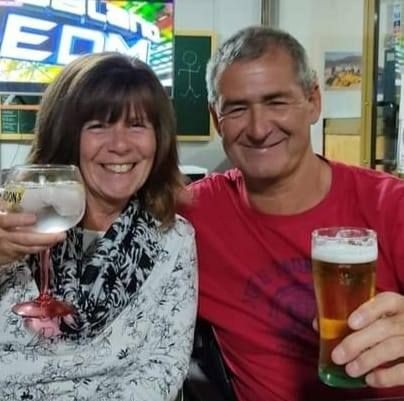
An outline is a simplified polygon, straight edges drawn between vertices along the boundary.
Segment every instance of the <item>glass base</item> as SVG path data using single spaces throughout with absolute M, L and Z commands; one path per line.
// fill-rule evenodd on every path
M 12 307 L 12 311 L 16 314 L 22 317 L 27 318 L 37 318 L 42 319 L 60 317 L 66 316 L 74 313 L 75 309 L 69 304 L 55 299 L 48 295 L 37 298 L 32 301 L 25 302 L 17 304 Z
M 319 367 L 319 376 L 322 382 L 329 386 L 333 387 L 344 388 L 361 388 L 367 386 L 364 377 L 354 378 L 347 375 L 343 366 L 329 366 L 325 367 Z

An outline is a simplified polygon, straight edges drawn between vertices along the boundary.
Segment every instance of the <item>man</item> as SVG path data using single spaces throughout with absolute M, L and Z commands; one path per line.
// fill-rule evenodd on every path
M 398 294 L 404 294 L 404 211 L 404 183 L 393 177 L 372 171 L 328 161 L 313 152 L 310 141 L 310 127 L 320 118 L 321 98 L 316 76 L 309 67 L 305 51 L 295 38 L 286 33 L 266 27 L 250 27 L 235 34 L 220 47 L 208 65 L 207 80 L 210 109 L 216 129 L 222 139 L 225 153 L 236 168 L 223 174 L 215 174 L 191 185 L 194 202 L 182 211 L 196 228 L 200 271 L 200 316 L 213 324 L 226 362 L 234 377 L 234 385 L 239 401 L 299 401 L 344 400 L 385 395 L 404 395 L 404 364 L 397 359 L 404 356 L 404 297 Z M 379 257 L 377 269 L 377 285 L 380 292 L 370 304 L 365 304 L 350 316 L 349 324 L 354 331 L 333 352 L 334 362 L 346 366 L 346 371 L 354 378 L 365 374 L 368 387 L 364 389 L 346 390 L 330 388 L 320 382 L 317 374 L 318 334 L 312 327 L 316 312 L 311 272 L 310 237 L 312 231 L 321 226 L 369 226 L 379 234 Z

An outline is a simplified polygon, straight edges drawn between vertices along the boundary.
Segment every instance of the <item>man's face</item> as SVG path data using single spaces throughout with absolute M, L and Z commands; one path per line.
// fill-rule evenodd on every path
M 270 55 L 266 55 L 254 60 L 237 62 L 225 68 L 218 82 L 218 101 L 211 110 L 216 129 L 222 137 L 224 149 L 232 163 L 242 171 L 247 181 L 251 182 L 272 181 L 287 176 L 297 169 L 304 156 L 312 152 L 310 142 L 310 126 L 318 119 L 320 112 L 320 95 L 317 86 L 307 96 L 296 81 L 292 58 L 282 49 L 275 49 Z

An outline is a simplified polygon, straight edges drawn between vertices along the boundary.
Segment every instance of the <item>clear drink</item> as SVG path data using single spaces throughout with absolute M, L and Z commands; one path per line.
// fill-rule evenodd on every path
M 331 352 L 351 331 L 347 324 L 348 317 L 355 309 L 375 295 L 375 271 L 377 256 L 377 244 L 376 233 L 371 230 L 359 228 L 327 228 L 314 231 L 312 237 L 312 258 L 313 274 L 318 313 L 320 336 L 319 373 L 319 377 L 325 384 L 335 387 L 353 388 L 366 386 L 363 378 L 351 378 L 345 372 L 345 367 L 333 363 L 331 359 Z
M 73 181 L 68 181 L 49 183 L 45 185 L 39 183 L 22 181 L 16 184 L 12 183 L 6 186 L 5 190 L 2 196 L 3 200 L 8 204 L 7 208 L 15 211 L 35 213 L 37 217 L 37 223 L 31 227 L 35 231 L 43 233 L 54 233 L 64 231 L 76 225 L 82 218 L 85 208 L 85 199 L 84 188 L 81 183 Z
M 12 167 L 5 182 L 4 190 L 1 196 L 1 204 L 2 212 L 12 212 L 16 213 L 23 212 L 35 213 L 37 217 L 36 224 L 30 228 L 38 233 L 54 233 L 64 231 L 76 225 L 81 220 L 85 210 L 85 192 L 83 182 L 78 167 L 71 165 L 24 165 Z M 42 323 L 74 313 L 74 308 L 69 304 L 53 297 L 49 288 L 50 248 L 40 252 L 40 281 L 39 296 L 33 300 L 17 304 L 12 307 L 13 312 L 25 318 L 31 319 L 29 327 L 40 329 L 45 327 Z

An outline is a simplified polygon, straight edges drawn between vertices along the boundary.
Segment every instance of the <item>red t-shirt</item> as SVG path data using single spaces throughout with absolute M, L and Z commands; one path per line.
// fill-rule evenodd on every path
M 379 237 L 379 257 L 377 267 L 377 281 L 379 290 L 389 290 L 404 293 L 404 182 L 396 178 L 371 170 L 332 163 L 332 186 L 326 197 L 314 208 L 293 216 L 268 215 L 260 213 L 249 206 L 240 172 L 235 169 L 223 174 L 215 174 L 190 185 L 194 195 L 193 203 L 181 211 L 195 226 L 198 252 L 200 286 L 199 315 L 214 324 L 225 358 L 235 377 L 234 384 L 240 401 L 311 401 L 353 399 L 368 396 L 404 395 L 404 387 L 386 390 L 377 389 L 343 390 L 330 388 L 320 382 L 317 375 L 318 335 L 312 328 L 312 321 L 316 314 L 310 259 L 310 234 L 314 229 L 327 226 L 362 226 L 375 229 Z

